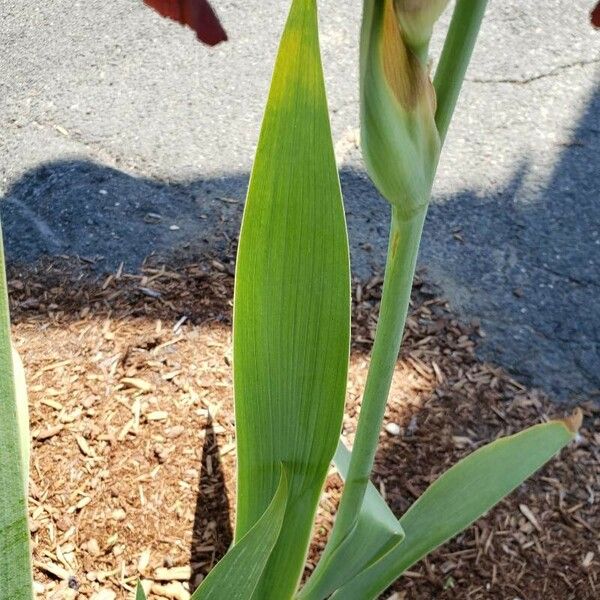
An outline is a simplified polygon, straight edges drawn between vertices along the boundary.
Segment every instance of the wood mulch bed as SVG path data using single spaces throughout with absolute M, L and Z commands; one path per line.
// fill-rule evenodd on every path
M 34 270 L 11 269 L 9 274 L 14 338 L 26 366 L 30 397 L 32 445 L 30 508 L 36 587 L 40 598 L 91 598 L 98 600 L 129 598 L 139 576 L 154 598 L 184 599 L 226 550 L 231 540 L 235 503 L 235 454 L 231 380 L 231 321 L 232 265 L 212 260 L 165 265 L 148 261 L 140 276 L 119 272 L 98 280 L 84 262 L 52 261 Z M 385 596 L 396 600 L 435 599 L 583 600 L 600 597 L 600 409 L 591 402 L 582 402 L 585 418 L 579 439 L 484 518 L 410 570 Z M 566 412 L 535 390 L 526 389 L 502 370 L 475 358 L 476 341 L 484 334 L 477 323 L 462 323 L 422 275 L 417 277 L 406 337 L 396 371 L 373 479 L 399 515 L 442 471 L 481 444 Z M 352 441 L 381 291 L 381 277 L 354 285 L 353 347 L 345 435 Z M 312 569 L 333 522 L 341 481 L 332 470 L 321 503 L 308 568 Z

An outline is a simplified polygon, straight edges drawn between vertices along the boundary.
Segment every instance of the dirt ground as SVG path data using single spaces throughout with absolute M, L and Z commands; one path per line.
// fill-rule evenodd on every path
M 107 600 L 130 598 L 140 576 L 153 599 L 185 599 L 230 545 L 235 505 L 235 443 L 230 366 L 232 265 L 208 259 L 192 263 L 175 260 L 168 265 L 148 260 L 141 276 L 118 272 L 98 279 L 89 263 L 65 259 L 27 270 L 12 269 L 9 273 L 14 339 L 25 363 L 29 386 L 33 452 L 30 487 L 30 513 L 38 597 Z M 582 406 L 586 418 L 578 440 L 471 528 L 412 568 L 385 596 L 400 600 L 435 599 L 582 600 L 600 597 L 600 408 L 590 402 Z M 478 361 L 473 351 L 484 333 L 477 323 L 461 323 L 422 273 L 416 280 L 406 337 L 395 375 L 373 479 L 398 515 L 446 468 L 485 442 L 566 412 L 536 391 L 524 388 L 502 370 Z M 344 435 L 352 441 L 381 291 L 381 276 L 354 283 L 353 346 Z M 332 524 L 342 483 L 332 470 L 323 495 L 307 570 L 313 568 Z

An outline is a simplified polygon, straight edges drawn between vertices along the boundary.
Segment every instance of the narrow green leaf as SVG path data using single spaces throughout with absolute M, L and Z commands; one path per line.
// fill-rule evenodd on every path
M 477 38 L 487 5 L 487 0 L 457 0 L 438 66 L 435 73 L 434 84 L 437 100 L 435 119 L 442 144 L 445 139 Z
M 329 597 L 335 590 L 402 542 L 404 538 L 404 532 L 397 519 L 373 484 L 369 482 L 361 509 L 355 527 L 337 547 L 327 546 L 316 568 L 307 583 L 298 595 L 298 600 L 322 600 Z M 334 458 L 334 462 L 341 476 L 345 479 L 349 468 L 351 453 L 340 439 Z
M 350 318 L 350 286 L 347 235 L 338 175 L 333 150 L 319 48 L 316 0 L 294 0 L 280 44 L 245 207 L 238 252 L 234 304 L 234 378 L 238 459 L 238 482 L 236 540 L 241 537 L 256 523 L 274 493 L 281 462 L 288 468 L 290 495 L 282 533 L 255 597 L 261 600 L 290 598 L 296 589 L 303 568 L 320 493 L 341 431 L 349 352 Z
M 23 365 L 20 357 L 17 351 L 13 347 L 12 351 L 13 365 L 13 373 L 18 426 L 19 426 L 20 446 L 25 495 L 27 497 L 30 457 L 30 444 L 28 399 L 25 374 Z
M 135 600 L 146 600 L 146 595 L 139 579 L 137 585 L 136 589 L 136 593 Z
M 280 467 L 280 481 L 276 492 L 270 504 L 260 519 L 227 553 L 209 574 L 192 596 L 192 600 L 251 600 L 280 532 L 285 513 L 289 490 L 286 470 Z
M 499 439 L 481 448 L 459 462 L 436 480 L 410 508 L 400 521 L 406 536 L 403 543 L 339 589 L 331 598 L 338 600 L 363 600 L 374 599 L 408 568 L 443 543 L 464 529 L 491 508 L 543 465 L 574 437 L 581 421 L 580 414 L 568 419 L 537 425 L 515 435 Z
M 0 229 L 0 600 L 29 600 L 33 597 L 29 538 L 27 517 L 25 457 L 22 453 L 14 376 L 7 289 L 2 238 Z

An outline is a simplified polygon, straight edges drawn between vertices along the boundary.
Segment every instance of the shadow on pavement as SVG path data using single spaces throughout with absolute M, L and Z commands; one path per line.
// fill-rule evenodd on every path
M 600 393 L 600 306 L 597 300 L 600 284 L 600 94 L 598 87 L 586 110 L 562 147 L 554 168 L 544 187 L 533 193 L 524 190 L 523 185 L 531 167 L 526 161 L 521 163 L 507 186 L 483 198 L 466 191 L 434 204 L 429 215 L 421 256 L 431 275 L 442 287 L 458 312 L 481 319 L 488 336 L 481 348 L 484 356 L 509 368 L 526 382 L 543 388 L 557 398 L 574 400 Z

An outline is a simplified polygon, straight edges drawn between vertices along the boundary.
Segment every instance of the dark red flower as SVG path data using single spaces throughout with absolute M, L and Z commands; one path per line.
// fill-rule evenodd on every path
M 593 10 L 591 14 L 591 24 L 597 28 L 600 28 L 600 1 Z
M 227 36 L 215 12 L 210 5 L 207 0 L 144 0 L 144 3 L 152 8 L 163 16 L 174 20 L 189 27 L 196 32 L 198 39 L 208 45 L 213 46 L 219 43 L 227 40 Z

